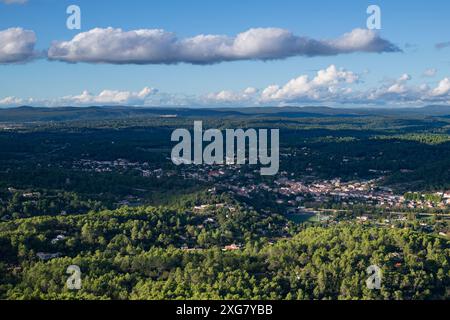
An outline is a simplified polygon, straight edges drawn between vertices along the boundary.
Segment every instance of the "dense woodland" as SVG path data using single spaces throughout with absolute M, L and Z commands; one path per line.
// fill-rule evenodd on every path
M 285 207 L 266 194 L 254 195 L 247 200 L 219 191 L 210 192 L 215 186 L 207 181 L 180 178 L 181 167 L 175 167 L 168 158 L 171 149 L 170 134 L 175 127 L 191 128 L 196 114 L 168 119 L 153 115 L 125 118 L 5 124 L 0 134 L 0 299 L 450 299 L 450 240 L 423 231 L 419 221 L 399 223 L 393 228 L 354 223 L 354 217 L 368 213 L 380 221 L 388 217 L 381 208 L 357 205 L 337 223 L 297 222 L 284 215 Z M 223 116 L 208 113 L 204 122 L 204 128 L 281 128 L 281 170 L 294 177 L 304 177 L 306 167 L 311 178 L 348 180 L 377 178 L 382 171 L 382 184 L 412 200 L 438 201 L 435 192 L 450 190 L 450 121 L 448 117 L 417 116 L 406 118 L 397 116 L 365 115 L 284 115 L 244 116 L 230 112 Z M 129 166 L 112 170 L 87 170 L 82 161 L 110 162 L 119 159 L 138 164 L 150 175 L 144 176 Z M 77 292 L 66 287 L 66 268 L 71 265 L 79 265 L 82 272 L 82 289 Z M 366 268 L 371 265 L 381 266 L 383 277 L 381 290 L 368 290 Z M 342 209 L 340 203 L 322 203 L 323 207 Z M 53 258 L 39 258 L 40 253 L 54 254 Z M 194 207 L 206 204 L 207 209 L 199 211 Z M 444 222 L 434 216 L 434 226 Z
M 450 282 L 450 242 L 411 231 L 381 229 L 347 225 L 332 227 L 310 227 L 289 238 L 270 243 L 264 238 L 243 237 L 244 247 L 240 251 L 224 252 L 217 244 L 230 242 L 224 234 L 252 234 L 253 224 L 245 219 L 233 224 L 222 222 L 215 230 L 199 231 L 194 218 L 154 208 L 127 209 L 67 218 L 38 218 L 1 225 L 0 238 L 3 261 L 1 265 L 3 276 L 0 292 L 3 298 L 14 299 L 180 299 L 433 299 L 448 299 Z M 35 251 L 49 249 L 48 239 L 55 235 L 57 229 L 71 235 L 51 249 L 61 251 L 67 256 L 44 262 L 36 260 Z M 72 292 L 66 288 L 66 268 L 73 263 L 81 267 L 83 284 L 81 291 Z M 373 264 L 381 266 L 383 277 L 381 290 L 368 290 L 365 284 L 367 277 L 366 268 Z M 182 236 L 197 250 L 179 249 L 176 244 L 183 243 Z M 21 266 L 10 269 L 10 264 Z

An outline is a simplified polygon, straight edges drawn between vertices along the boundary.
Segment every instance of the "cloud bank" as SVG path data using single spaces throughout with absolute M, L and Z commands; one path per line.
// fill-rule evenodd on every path
M 15 97 L 7 97 L 0 100 L 0 106 L 13 106 L 28 105 L 49 106 L 49 107 L 56 106 L 81 106 L 104 105 L 133 105 L 137 106 L 142 105 L 149 101 L 150 97 L 157 94 L 157 89 L 146 87 L 141 90 L 135 92 L 131 91 L 109 90 L 104 90 L 97 94 L 93 94 L 86 90 L 77 95 L 64 96 L 56 99 L 38 100 L 30 98 L 26 99 Z
M 0 31 L 0 64 L 19 63 L 28 61 L 32 59 L 36 56 L 34 49 L 36 42 L 36 36 L 34 32 L 29 30 L 25 30 L 21 28 L 12 28 Z
M 282 84 L 273 84 L 263 88 L 248 87 L 239 91 L 225 90 L 199 95 L 173 94 L 161 92 L 151 87 L 146 87 L 138 91 L 104 90 L 97 94 L 85 91 L 80 94 L 61 97 L 53 99 L 39 100 L 30 98 L 26 99 L 11 96 L 0 99 L 0 106 L 7 107 L 24 105 L 43 106 L 68 106 L 116 105 L 151 106 L 202 106 L 206 107 L 221 106 L 267 106 L 312 104 L 335 105 L 361 105 L 418 106 L 431 103 L 444 104 L 450 104 L 450 77 L 446 77 L 430 85 L 423 83 L 412 84 L 413 78 L 410 74 L 404 73 L 396 79 L 387 80 L 375 87 L 362 86 L 364 74 L 358 74 L 352 71 L 330 65 L 313 75 L 303 74 Z
M 93 95 L 91 92 L 85 91 L 79 95 L 63 97 L 60 102 L 64 104 L 75 105 L 118 105 L 122 104 L 127 105 L 141 105 L 150 95 L 155 94 L 158 90 L 148 87 L 144 87 L 141 91 L 137 92 L 124 91 L 110 90 L 104 90 L 97 95 Z
M 179 63 L 202 64 L 213 64 L 227 61 L 250 60 L 268 60 L 283 59 L 296 56 L 327 56 L 359 52 L 381 53 L 386 52 L 397 52 L 401 51 L 397 46 L 382 38 L 374 30 L 356 29 L 336 39 L 328 40 L 317 40 L 306 37 L 297 36 L 285 29 L 273 28 L 258 28 L 250 29 L 233 37 L 222 35 L 199 35 L 189 38 L 180 39 L 173 33 L 158 29 L 145 29 L 129 31 L 112 28 L 96 28 L 89 31 L 80 33 L 70 41 L 54 42 L 48 51 L 48 59 L 73 63 L 81 62 L 92 63 L 127 64 L 172 64 Z

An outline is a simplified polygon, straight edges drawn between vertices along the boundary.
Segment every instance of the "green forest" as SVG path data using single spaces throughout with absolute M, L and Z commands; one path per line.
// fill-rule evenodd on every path
M 0 224 L 1 271 L 3 275 L 0 286 L 0 296 L 4 299 L 446 299 L 450 298 L 450 241 L 407 230 L 397 229 L 393 230 L 344 224 L 332 227 L 315 226 L 298 231 L 291 230 L 293 236 L 283 237 L 283 230 L 271 227 L 278 224 L 271 218 L 260 219 L 251 212 L 239 211 L 230 219 L 218 211 L 218 226 L 199 228 L 199 222 L 205 219 L 204 215 L 188 214 L 181 209 L 147 208 L 128 208 L 76 216 L 60 217 L 39 217 Z M 82 290 L 74 291 L 67 289 L 67 266 L 76 264 L 82 271 Z M 366 267 L 377 264 L 382 270 L 382 286 L 380 290 L 369 290 L 365 283 L 368 277 Z M 38 251 L 61 253 L 61 257 L 42 262 L 35 256 Z M 242 245 L 241 250 L 223 251 L 222 247 L 237 239 Z M 68 235 L 62 242 L 53 244 L 49 241 L 58 234 Z M 279 239 L 274 244 L 270 239 Z
M 192 111 L 191 115 L 185 109 L 183 117 L 161 119 L 158 115 L 126 118 L 31 122 L 4 125 L 0 132 L 0 299 L 20 300 L 59 299 L 86 299 L 141 300 L 174 299 L 351 300 L 355 299 L 396 300 L 450 300 L 450 231 L 448 197 L 450 186 L 450 119 L 446 117 L 360 115 L 248 114 L 220 111 Z M 170 134 L 175 127 L 191 128 L 193 121 L 200 114 L 205 117 L 204 128 L 280 128 L 280 174 L 272 178 L 255 175 L 256 169 L 248 166 L 222 167 L 175 167 L 170 160 Z M 367 285 L 368 267 L 374 265 L 381 269 L 381 288 L 371 290 Z M 68 267 L 73 265 L 80 267 L 81 290 L 68 287 Z M 319 188 L 332 188 L 322 194 Z

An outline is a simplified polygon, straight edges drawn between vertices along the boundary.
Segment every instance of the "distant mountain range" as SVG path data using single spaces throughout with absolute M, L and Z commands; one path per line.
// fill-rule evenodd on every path
M 181 108 L 173 107 L 169 108 L 114 106 L 68 107 L 45 108 L 24 106 L 15 108 L 0 109 L 0 122 L 7 123 L 62 121 L 114 119 L 145 117 L 196 117 L 200 119 L 203 117 L 260 117 L 283 118 L 328 117 L 357 117 L 380 116 L 391 116 L 412 117 L 423 116 L 450 117 L 450 106 L 444 106 L 433 105 L 420 108 L 360 108 L 356 109 L 350 108 L 340 108 L 318 107 L 311 106 L 303 107 L 263 107 L 241 108 Z

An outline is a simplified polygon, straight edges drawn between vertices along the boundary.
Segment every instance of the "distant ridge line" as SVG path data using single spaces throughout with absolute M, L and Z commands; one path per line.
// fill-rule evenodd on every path
M 0 109 L 0 122 L 38 122 L 61 121 L 92 120 L 102 120 L 128 118 L 172 116 L 185 117 L 249 117 L 292 118 L 319 117 L 357 117 L 380 116 L 399 116 L 403 117 L 418 116 L 429 116 L 450 117 L 450 106 L 429 105 L 424 107 L 416 108 L 335 108 L 323 106 L 246 107 L 219 107 L 215 108 L 195 107 L 147 107 L 125 106 L 98 106 L 76 107 L 71 106 L 51 107 L 40 107 L 24 106 Z

